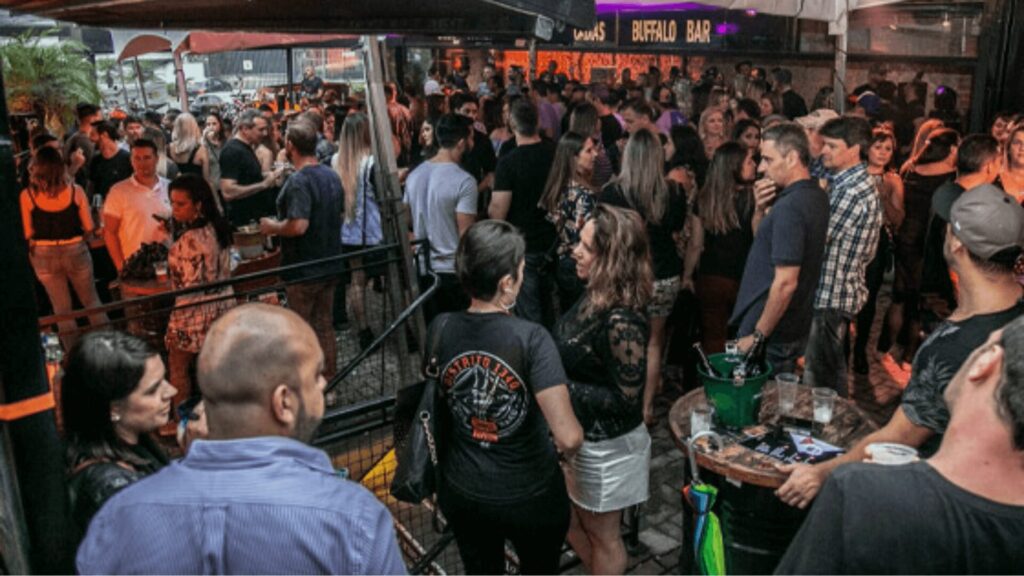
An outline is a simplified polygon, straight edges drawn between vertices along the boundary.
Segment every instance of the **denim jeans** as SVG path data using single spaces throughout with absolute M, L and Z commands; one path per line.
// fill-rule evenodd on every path
M 532 322 L 540 324 L 549 329 L 553 327 L 555 319 L 553 297 L 555 268 L 550 266 L 545 253 L 526 253 L 525 258 L 524 279 L 517 300 L 515 311 L 516 316 Z
M 848 382 L 846 352 L 850 321 L 850 317 L 845 313 L 833 310 L 815 310 L 812 322 L 809 340 L 805 355 L 805 365 L 804 382 L 813 387 L 823 387 L 835 389 L 841 397 L 848 397 Z
M 790 342 L 776 342 L 769 338 L 765 353 L 767 361 L 771 364 L 774 374 L 789 372 L 792 373 L 796 371 L 796 362 L 804 351 L 806 347 L 806 339 Z
M 101 306 L 94 281 L 92 260 L 87 245 L 84 241 L 60 246 L 35 246 L 30 249 L 30 260 L 37 277 L 46 290 L 55 314 L 59 315 L 71 312 L 72 307 L 71 294 L 67 283 L 70 282 L 85 309 Z M 58 322 L 59 330 L 65 339 L 65 345 L 70 345 L 69 339 L 74 339 L 77 328 L 75 321 L 70 319 Z M 90 324 L 94 327 L 105 324 L 109 321 L 104 313 L 89 314 Z

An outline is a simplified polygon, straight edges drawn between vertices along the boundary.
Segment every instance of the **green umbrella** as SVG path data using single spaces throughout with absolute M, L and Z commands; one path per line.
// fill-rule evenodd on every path
M 682 489 L 684 498 L 694 511 L 694 523 L 693 554 L 701 575 L 722 575 L 726 573 L 723 539 L 719 519 L 712 510 L 717 496 L 717 488 L 701 481 L 696 461 L 695 440 L 708 435 L 721 446 L 721 438 L 713 432 L 701 432 L 689 440 L 688 451 L 691 467 L 691 483 Z

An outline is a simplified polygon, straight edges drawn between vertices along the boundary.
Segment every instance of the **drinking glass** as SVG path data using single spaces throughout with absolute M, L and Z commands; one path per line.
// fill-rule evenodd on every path
M 829 424 L 833 416 L 834 406 L 835 400 L 837 396 L 837 392 L 830 388 L 817 387 L 812 390 L 813 420 L 817 428 L 816 432 L 821 433 L 825 425 Z
M 156 277 L 156 280 L 162 282 L 166 280 L 168 275 L 168 264 L 165 260 L 154 264 L 154 269 Z
M 693 408 L 690 415 L 690 432 L 691 438 L 702 432 L 708 431 L 712 431 L 712 425 L 714 412 L 714 408 L 709 405 L 701 405 Z
M 780 373 L 775 377 L 778 394 L 778 410 L 780 416 L 790 415 L 794 411 L 800 379 L 796 374 L 790 373 Z

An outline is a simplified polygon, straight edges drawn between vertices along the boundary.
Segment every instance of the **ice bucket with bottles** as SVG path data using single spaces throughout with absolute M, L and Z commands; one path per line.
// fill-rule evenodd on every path
M 710 375 L 704 366 L 698 365 L 698 370 L 708 402 L 715 408 L 715 419 L 718 424 L 732 428 L 742 428 L 757 423 L 763 387 L 772 375 L 771 364 L 763 360 L 761 370 L 757 375 L 739 379 L 728 376 L 732 374 L 735 367 L 743 361 L 743 355 L 724 353 L 717 353 L 708 357 L 709 363 L 719 375 L 728 375 L 724 377 Z

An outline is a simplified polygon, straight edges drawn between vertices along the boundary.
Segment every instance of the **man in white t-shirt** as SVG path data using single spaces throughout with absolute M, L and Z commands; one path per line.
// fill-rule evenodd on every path
M 142 138 L 135 141 L 131 150 L 132 176 L 116 184 L 110 189 L 103 206 L 104 237 L 108 251 L 118 271 L 122 270 L 125 261 L 146 243 L 157 242 L 169 244 L 170 240 L 166 222 L 171 217 L 171 208 L 168 193 L 168 180 L 157 174 L 158 154 L 156 144 L 151 140 Z
M 472 120 L 456 114 L 447 114 L 438 121 L 434 136 L 441 148 L 435 156 L 412 171 L 407 178 L 403 202 L 413 224 L 414 235 L 418 239 L 427 239 L 430 243 L 429 257 L 432 270 L 438 273 L 441 284 L 434 297 L 424 306 L 428 321 L 439 313 L 458 310 L 469 304 L 455 274 L 455 253 L 461 236 L 476 220 L 478 196 L 476 180 L 458 165 L 472 135 Z M 421 289 L 425 289 L 430 279 L 421 278 Z

